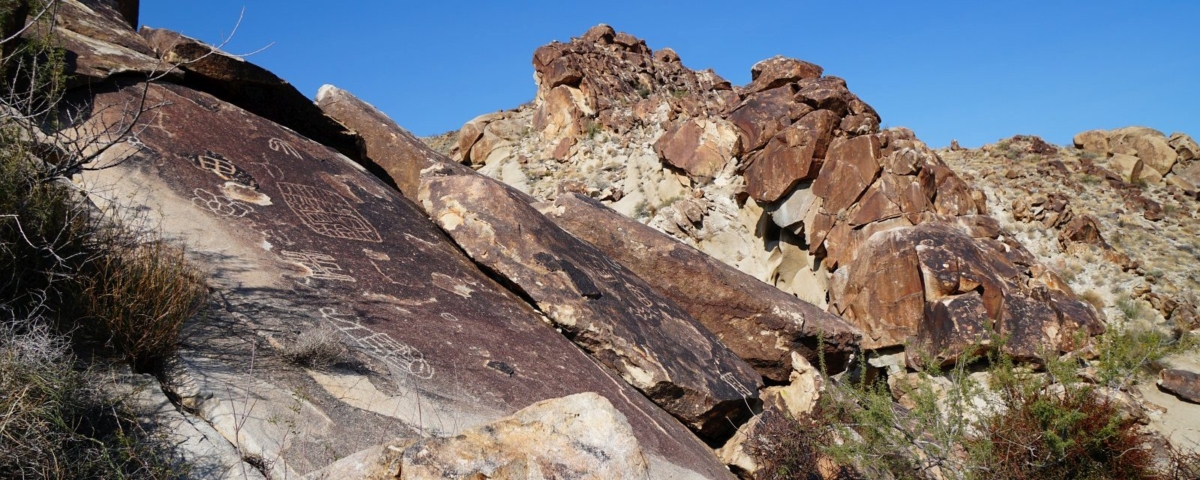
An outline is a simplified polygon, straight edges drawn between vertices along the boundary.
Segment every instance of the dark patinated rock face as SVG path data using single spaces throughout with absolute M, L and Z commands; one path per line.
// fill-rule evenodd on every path
M 539 401 L 582 392 L 599 392 L 626 418 L 650 462 L 651 476 L 729 477 L 710 451 L 677 421 L 591 359 L 537 315 L 526 303 L 481 272 L 415 205 L 338 153 L 219 99 L 180 86 L 154 84 L 147 90 L 157 119 L 134 138 L 109 150 L 100 161 L 109 164 L 133 151 L 129 160 L 88 176 L 87 183 L 148 213 L 167 237 L 185 239 L 191 252 L 208 268 L 221 305 L 206 322 L 195 325 L 181 363 L 193 373 L 193 384 L 176 387 L 217 430 L 242 433 L 234 441 L 274 461 L 273 471 L 306 474 L 333 460 L 394 437 L 452 436 L 464 429 L 485 424 Z M 330 328 L 350 349 L 355 361 L 328 373 L 282 366 L 273 344 L 291 342 L 297 332 Z M 272 403 L 263 392 L 278 392 L 298 405 L 298 433 L 285 433 L 291 445 L 317 445 L 321 448 L 285 448 L 277 436 L 258 434 L 278 427 L 255 415 L 239 419 L 228 407 L 265 409 Z M 123 110 L 109 107 L 126 104 L 147 88 L 141 84 L 107 90 L 94 97 L 92 125 L 119 122 Z M 261 397 L 259 404 L 237 402 Z M 288 392 L 305 392 L 296 400 Z
M 169 30 L 143 27 L 140 32 L 159 57 L 165 61 L 179 66 L 186 74 L 182 83 L 190 87 L 210 94 L 298 132 L 351 158 L 361 159 L 363 148 L 360 137 L 323 114 L 321 109 L 289 83 L 263 68 L 239 58 L 228 55 L 206 44 Z
M 564 191 L 546 212 L 559 225 L 574 235 L 587 241 L 632 271 L 700 321 L 736 353 L 752 365 L 765 377 L 778 382 L 786 381 L 792 369 L 791 351 L 799 352 L 813 363 L 818 362 L 818 351 L 824 351 L 826 365 L 834 372 L 840 371 L 859 340 L 860 332 L 835 316 L 723 263 L 656 230 L 623 216 L 584 196 Z
M 1164 369 L 1160 371 L 1160 378 L 1157 385 L 1162 389 L 1174 394 L 1183 399 L 1195 403 L 1200 403 L 1200 374 L 1184 370 L 1174 369 Z
M 603 252 L 563 231 L 528 204 L 533 200 L 496 181 L 473 172 L 465 174 L 429 169 L 422 174 L 421 201 L 429 215 L 476 261 L 505 278 L 530 297 L 565 334 L 603 364 L 610 367 L 655 402 L 706 437 L 725 435 L 733 423 L 749 417 L 746 405 L 756 403 L 760 377 L 693 318 L 670 300 L 662 297 L 636 275 L 608 258 Z

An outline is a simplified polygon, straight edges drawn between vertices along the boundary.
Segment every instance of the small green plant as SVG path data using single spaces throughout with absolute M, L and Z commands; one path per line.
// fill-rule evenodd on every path
M 681 98 L 686 96 L 691 92 L 687 89 L 681 89 L 676 89 L 672 91 L 672 95 L 676 98 Z
M 638 96 L 644 99 L 649 97 L 652 92 L 650 88 L 644 86 L 640 86 L 635 90 Z
M 597 122 L 593 120 L 589 120 L 586 124 L 584 134 L 588 137 L 586 138 L 592 139 L 603 130 L 603 126 Z
M 633 219 L 639 219 L 648 218 L 652 216 L 654 212 L 651 211 L 649 204 L 646 200 L 643 199 L 636 203 L 633 208 Z

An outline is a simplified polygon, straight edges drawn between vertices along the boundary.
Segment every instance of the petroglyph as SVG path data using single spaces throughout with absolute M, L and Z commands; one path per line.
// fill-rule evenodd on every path
M 253 189 L 258 189 L 258 183 L 250 174 L 243 170 L 220 154 L 212 151 L 206 151 L 205 154 L 194 155 L 190 158 L 193 164 L 199 168 L 214 174 L 224 180 L 239 183 Z
M 300 217 L 303 223 L 315 232 L 329 237 L 381 243 L 381 237 L 372 225 L 364 218 L 342 197 L 335 192 L 305 185 L 281 182 L 277 184 L 284 200 L 296 215 Z
M 343 274 L 344 270 L 336 261 L 336 258 L 323 253 L 306 251 L 296 252 L 284 250 L 280 250 L 280 254 L 287 260 L 299 264 L 305 268 L 310 272 L 307 277 L 325 280 L 331 280 L 347 282 L 356 282 L 355 278 L 349 275 Z
M 236 201 L 224 195 L 218 195 L 202 188 L 197 188 L 193 190 L 194 196 L 192 200 L 196 206 L 206 208 L 216 214 L 224 216 L 241 218 L 255 211 L 252 207 Z
M 728 372 L 721 374 L 720 379 L 727 384 L 741 395 L 745 397 L 749 398 L 754 396 L 751 391 L 735 378 L 735 376 Z
M 268 145 L 271 150 L 289 155 L 299 159 L 303 159 L 303 157 L 292 145 L 285 141 L 277 138 L 270 138 L 268 141 Z
M 328 322 L 356 343 L 367 354 L 387 364 L 395 370 L 409 374 L 422 379 L 431 379 L 434 374 L 434 369 L 424 358 L 423 354 L 417 349 L 391 338 L 388 334 L 374 331 L 362 324 L 359 318 L 345 318 L 349 315 L 338 313 L 336 309 L 331 307 L 323 307 L 319 309 L 324 320 Z
M 440 314 L 440 316 L 448 321 L 459 322 L 459 319 L 454 315 L 448 312 L 444 312 Z

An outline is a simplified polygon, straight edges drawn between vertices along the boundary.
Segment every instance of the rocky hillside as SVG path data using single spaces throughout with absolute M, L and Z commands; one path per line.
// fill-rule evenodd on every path
M 169 30 L 136 26 L 136 0 L 62 1 L 57 36 L 71 56 L 68 96 L 57 108 L 64 122 L 48 123 L 38 151 L 78 153 L 91 161 L 70 179 L 101 210 L 140 218 L 209 269 L 210 302 L 166 364 L 124 377 L 147 424 L 158 426 L 199 478 L 696 478 L 769 477 L 780 454 L 763 454 L 778 428 L 816 417 L 824 391 L 856 381 L 886 381 L 885 407 L 917 410 L 905 383 L 991 355 L 1068 393 L 1073 386 L 1044 372 L 1053 364 L 1103 359 L 1104 334 L 1124 327 L 1111 319 L 1126 303 L 1159 311 L 1139 316 L 1151 324 L 1195 322 L 1189 273 L 1158 269 L 1153 247 L 1109 233 L 1114 222 L 1136 223 L 1159 234 L 1155 245 L 1187 241 L 1182 214 L 1196 211 L 1190 169 L 1151 156 L 1158 143 L 1104 133 L 1105 149 L 1062 150 L 1026 139 L 1009 144 L 1047 156 L 1001 172 L 987 153 L 935 152 L 906 129 L 879 130 L 880 114 L 818 65 L 777 56 L 754 65 L 751 84 L 735 87 L 711 71 L 693 72 L 670 48 L 653 52 L 643 41 L 601 24 L 567 43 L 550 43 L 532 54 L 538 96 L 515 110 L 483 115 L 428 145 L 349 92 L 325 85 L 313 102 L 266 69 Z M 1105 384 L 1104 396 L 1122 401 L 1120 412 L 1141 420 L 1148 403 L 1131 391 Z M 1100 279 L 1136 287 L 1133 297 L 1091 294 Z M 868 473 L 875 467 L 822 456 L 820 474 L 838 465 Z M 1177 392 L 1188 385 L 1187 371 L 1163 374 Z M 1121 213 L 1101 213 L 1091 205 L 1119 197 Z M 1003 190 L 1025 177 L 1034 196 Z M 1094 256 L 1075 272 L 1063 254 Z M 1076 177 L 1088 188 L 1053 196 Z M 1180 137 L 1166 143 L 1173 153 L 1191 147 Z M 924 471 L 954 474 L 952 462 Z M 1082 196 L 1101 184 L 1117 192 Z M 898 455 L 927 462 L 927 451 Z M 840 446 L 863 438 L 846 432 Z

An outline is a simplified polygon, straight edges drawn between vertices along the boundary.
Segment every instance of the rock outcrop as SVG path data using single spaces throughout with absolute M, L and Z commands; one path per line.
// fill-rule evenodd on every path
M 649 225 L 764 282 L 842 316 L 875 337 L 863 339 L 870 349 L 923 342 L 944 360 L 952 360 L 964 342 L 982 342 L 985 330 L 999 326 L 1003 304 L 1022 319 L 1006 326 L 1032 332 L 1020 350 L 1026 354 L 1046 340 L 1069 350 L 1080 345 L 1047 339 L 1078 330 L 1093 334 L 1102 330 L 1096 313 L 1053 280 L 1053 293 L 1035 288 L 1046 270 L 987 215 L 987 199 L 907 129 L 879 130 L 879 114 L 850 91 L 845 81 L 806 61 L 777 57 L 755 64 L 750 85 L 735 88 L 708 72 L 689 71 L 673 51 L 652 52 L 644 43 L 602 25 L 567 43 L 552 43 L 537 50 L 533 60 L 538 93 L 532 105 L 476 118 L 462 127 L 454 158 L 548 203 L 565 190 L 589 196 L 622 214 Z M 919 279 L 895 289 L 912 303 L 902 316 L 851 302 L 894 303 L 901 299 L 858 295 L 864 291 L 882 294 L 889 277 L 870 274 L 880 255 L 915 256 L 916 243 L 885 247 L 871 238 L 918 226 L 935 237 L 958 238 L 941 256 L 982 260 L 990 275 L 1005 278 L 1005 287 L 987 293 L 989 322 L 979 323 L 982 299 L 967 307 L 969 288 L 924 289 L 918 261 L 895 267 L 898 277 Z M 732 348 L 773 377 L 795 335 L 768 354 L 741 344 L 750 325 L 729 328 L 732 322 L 707 322 Z M 638 254 L 623 254 L 625 239 L 605 240 L 599 226 L 566 227 L 595 243 L 644 277 L 664 277 L 665 265 L 654 272 Z M 1057 148 L 1030 136 L 1030 153 L 1044 154 Z M 931 326 L 957 323 L 967 330 L 951 332 Z M 673 298 L 687 309 L 684 292 L 676 290 Z M 660 280 L 663 292 L 682 282 Z M 1067 223 L 1070 211 L 1047 221 Z
M 817 362 L 822 354 L 832 373 L 841 372 L 859 342 L 859 332 L 838 318 L 716 260 L 662 233 L 619 214 L 588 197 L 573 193 L 562 193 L 553 205 L 544 209 L 554 221 L 568 231 L 593 245 L 641 277 L 700 321 L 736 353 L 752 365 L 765 377 L 776 382 L 786 382 L 792 370 L 791 354 L 798 351 L 811 362 Z
M 602 367 L 542 320 L 526 302 L 487 276 L 436 228 L 420 208 L 337 152 L 257 115 L 183 85 L 122 80 L 73 95 L 88 122 L 79 127 L 90 132 L 129 121 L 130 110 L 145 93 L 147 105 L 156 105 L 153 125 L 103 151 L 100 163 L 114 166 L 83 177 L 97 201 L 142 210 L 167 237 L 187 240 L 190 252 L 210 269 L 217 304 L 192 330 L 175 366 L 164 374 L 173 397 L 220 433 L 245 458 L 263 458 L 270 477 L 292 477 L 320 470 L 331 462 L 398 435 L 416 440 L 453 436 L 543 400 L 591 391 L 605 398 L 626 418 L 653 475 L 722 478 L 729 474 L 708 449 L 678 421 Z M 277 350 L 294 341 L 299 332 L 325 328 L 350 349 L 349 357 L 331 371 L 305 370 L 286 365 Z

